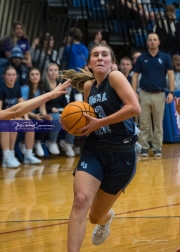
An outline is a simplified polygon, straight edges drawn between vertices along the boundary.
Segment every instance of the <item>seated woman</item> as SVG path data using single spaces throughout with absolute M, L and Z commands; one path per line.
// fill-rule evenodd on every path
M 54 63 L 50 63 L 47 67 L 46 69 L 46 73 L 45 78 L 43 81 L 43 85 L 44 89 L 45 92 L 49 92 L 55 89 L 59 82 L 59 69 L 58 65 Z M 59 121 L 60 119 L 60 111 L 67 105 L 67 101 L 65 95 L 61 95 L 61 96 L 56 98 L 56 99 L 51 100 L 46 103 L 46 109 L 47 113 L 51 115 L 53 120 L 55 120 Z M 57 144 L 57 140 L 59 133 L 60 132 L 51 132 L 48 134 L 48 138 L 46 142 L 45 143 L 51 154 L 59 154 L 60 152 Z
M 50 153 L 55 154 L 59 154 L 60 152 L 57 143 L 57 141 L 59 133 L 60 133 L 61 138 L 60 142 L 60 146 L 65 150 L 66 154 L 66 155 L 71 157 L 75 155 L 74 151 L 72 147 L 74 144 L 74 136 L 70 134 L 62 129 L 61 130 L 60 132 L 52 132 L 48 134 L 47 140 L 45 143 Z M 80 97 L 82 101 L 82 95 L 77 91 L 79 93 L 74 95 L 74 90 L 70 86 L 67 91 L 68 92 L 66 95 L 62 95 L 53 100 L 48 101 L 46 104 L 46 109 L 47 113 L 51 115 L 54 121 L 55 120 L 60 120 L 60 113 L 63 109 L 69 102 L 74 101 L 76 96 L 76 100 L 80 95 Z M 46 76 L 43 82 L 45 92 L 49 92 L 54 89 L 55 89 L 58 83 L 59 77 L 59 69 L 58 65 L 54 63 L 50 63 L 47 68 L 46 71 Z
M 24 101 L 22 97 L 21 92 L 19 85 L 15 84 L 17 76 L 16 69 L 11 66 L 10 66 L 5 69 L 4 74 L 4 83 L 1 85 L 0 90 L 0 109 L 4 110 L 16 104 L 17 103 L 22 102 Z M 11 168 L 14 167 L 18 167 L 20 164 L 16 157 L 15 156 L 14 152 L 14 148 L 17 136 L 17 132 L 4 132 L 0 134 L 1 142 L 1 146 L 3 153 L 3 159 L 2 166 Z M 32 151 L 33 144 L 34 140 L 34 132 L 26 132 L 25 135 L 25 141 L 26 151 L 24 157 L 24 163 L 29 164 L 29 163 L 33 164 L 42 162 L 40 160 L 33 156 Z M 28 119 L 27 114 L 26 116 L 25 114 L 24 119 Z M 21 118 L 15 118 L 19 120 Z
M 13 23 L 10 34 L 3 38 L 0 43 L 0 57 L 3 58 L 7 58 L 7 60 L 10 56 L 12 48 L 17 45 L 21 48 L 22 52 L 24 57 L 22 62 L 28 67 L 31 67 L 32 65 L 30 51 L 30 47 L 27 35 L 26 34 L 25 28 L 23 24 L 19 21 L 17 21 Z
M 24 100 L 32 99 L 33 98 L 43 94 L 44 93 L 43 84 L 41 78 L 41 74 L 39 69 L 34 67 L 32 68 L 31 68 L 28 74 L 27 80 L 27 84 L 21 87 L 22 97 L 23 95 Z M 28 113 L 29 118 L 37 120 L 52 120 L 52 117 L 49 115 L 47 115 L 45 104 L 42 104 L 40 107 Z M 35 151 L 38 156 L 44 156 L 44 151 L 41 144 L 46 138 L 47 134 L 47 132 L 39 132 L 35 134 L 35 140 L 36 140 L 34 145 Z

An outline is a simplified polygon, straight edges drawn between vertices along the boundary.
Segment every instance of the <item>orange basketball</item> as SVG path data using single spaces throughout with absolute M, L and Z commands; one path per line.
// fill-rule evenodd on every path
M 64 109 L 61 115 L 61 120 L 64 130 L 65 130 L 71 134 L 77 136 L 79 135 L 76 133 L 77 129 L 79 129 L 87 125 L 88 123 L 88 119 L 82 114 L 85 113 L 93 117 L 96 117 L 94 110 L 88 103 L 81 101 L 76 101 L 68 104 Z

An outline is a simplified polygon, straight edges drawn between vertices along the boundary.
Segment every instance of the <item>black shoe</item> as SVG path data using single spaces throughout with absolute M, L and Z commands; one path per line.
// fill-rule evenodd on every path
M 162 157 L 162 155 L 161 150 L 154 150 L 154 158 L 157 159 L 161 159 Z
M 148 158 L 148 149 L 142 149 L 141 152 L 141 159 L 143 160 L 147 160 Z
M 153 147 L 152 142 L 150 141 L 148 142 L 149 146 L 149 149 L 152 149 Z

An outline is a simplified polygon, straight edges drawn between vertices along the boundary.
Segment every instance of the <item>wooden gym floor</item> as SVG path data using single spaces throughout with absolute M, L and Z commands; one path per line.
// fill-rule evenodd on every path
M 73 182 L 73 178 L 72 173 L 77 163 L 79 157 L 69 158 L 62 154 L 60 157 L 52 157 L 47 160 L 43 160 L 42 165 L 21 165 L 19 169 L 14 169 L 0 168 L 0 251 L 7 252 L 56 252 L 54 251 L 66 252 L 66 238 L 68 218 L 71 208 L 73 196 L 72 186 Z M 87 221 L 87 230 L 81 251 L 84 252 L 95 252 L 99 251 L 108 252 L 144 252 L 175 252 L 180 245 L 180 144 L 163 144 L 163 160 L 155 160 L 151 155 L 148 161 L 141 161 L 139 156 L 136 176 L 126 190 L 120 197 L 114 206 L 115 216 L 111 226 L 111 234 L 108 239 L 103 245 L 96 247 L 91 244 L 91 236 L 94 226 Z

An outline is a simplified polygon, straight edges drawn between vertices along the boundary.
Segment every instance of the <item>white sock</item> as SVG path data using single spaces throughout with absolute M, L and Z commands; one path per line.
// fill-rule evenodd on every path
M 15 157 L 15 151 L 14 150 L 10 150 L 10 153 L 11 157 Z
M 32 154 L 32 149 L 26 149 L 25 154 L 25 156 L 31 156 Z
M 4 159 L 8 159 L 10 154 L 11 154 L 10 151 L 11 150 L 3 150 L 3 157 Z

